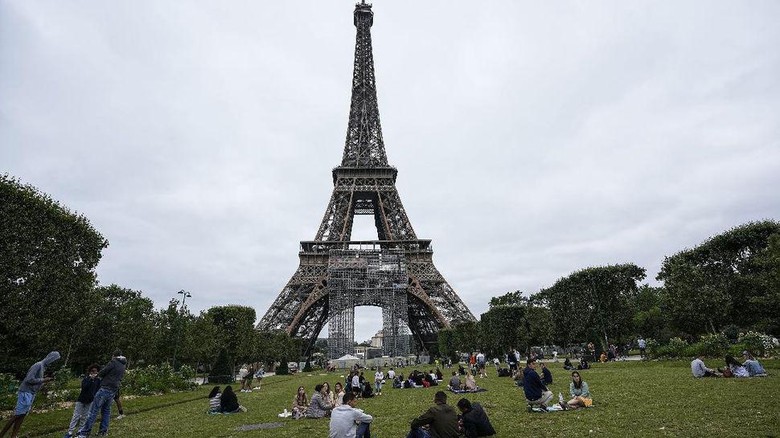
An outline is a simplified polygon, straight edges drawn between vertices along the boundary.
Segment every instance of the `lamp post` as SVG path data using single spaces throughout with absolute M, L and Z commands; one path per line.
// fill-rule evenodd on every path
M 178 346 L 179 338 L 179 330 L 177 329 L 175 337 L 174 349 L 172 363 L 173 370 L 175 371 L 176 361 L 176 355 Z M 191 295 L 188 291 L 181 290 L 177 293 L 182 295 L 182 302 L 181 309 L 183 310 L 186 302 L 186 298 L 191 297 Z M 178 314 L 178 308 L 177 311 Z

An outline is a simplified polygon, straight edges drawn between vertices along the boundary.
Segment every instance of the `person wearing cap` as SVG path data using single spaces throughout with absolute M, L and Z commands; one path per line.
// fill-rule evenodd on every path
M 120 350 L 116 350 L 113 354 L 112 360 L 102 368 L 98 375 L 101 379 L 101 386 L 95 396 L 86 421 L 82 427 L 78 432 L 78 438 L 88 437 L 99 411 L 101 414 L 101 421 L 99 431 L 99 436 L 107 436 L 109 425 L 112 405 L 114 397 L 118 390 L 125 373 L 127 361 Z
M 31 409 L 34 400 L 37 393 L 45 383 L 54 379 L 51 377 L 44 377 L 45 368 L 60 358 L 60 353 L 56 351 L 52 351 L 42 360 L 32 365 L 24 379 L 21 383 L 18 391 L 17 402 L 14 413 L 0 433 L 0 437 L 5 436 L 6 432 L 13 426 L 11 437 L 17 437 L 22 423 Z
M 456 411 L 452 407 L 447 404 L 447 395 L 442 391 L 437 391 L 434 397 L 434 405 L 421 415 L 412 421 L 410 425 L 411 430 L 406 438 L 425 438 L 429 437 L 438 438 L 455 438 L 459 436 L 458 420 Z
M 537 360 L 529 358 L 527 361 L 527 366 L 523 371 L 523 388 L 526 400 L 529 405 L 529 409 L 536 406 L 546 410 L 548 404 L 553 397 L 553 393 L 546 387 L 536 370 L 537 364 Z

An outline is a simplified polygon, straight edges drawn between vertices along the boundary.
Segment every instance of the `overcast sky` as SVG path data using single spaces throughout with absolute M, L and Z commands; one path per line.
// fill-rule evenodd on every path
M 381 0 L 374 3 L 373 45 L 381 119 L 389 162 L 399 169 L 397 187 L 418 237 L 433 239 L 434 263 L 476 316 L 485 311 L 489 298 L 517 289 L 532 293 L 583 267 L 629 262 L 645 267 L 652 284 L 664 257 L 746 221 L 780 217 L 780 1 L 668 1 L 494 2 Z M 182 288 L 191 292 L 190 308 L 196 312 L 218 304 L 252 305 L 260 318 L 298 266 L 298 242 L 314 238 L 332 190 L 331 169 L 340 163 L 346 134 L 355 38 L 352 1 L 0 0 L 0 170 L 35 186 L 89 219 L 110 242 L 98 269 L 98 281 L 142 291 L 161 308 Z M 382 327 L 379 309 L 357 311 L 356 337 L 361 341 Z M 354 239 L 377 238 L 369 217 L 358 216 Z

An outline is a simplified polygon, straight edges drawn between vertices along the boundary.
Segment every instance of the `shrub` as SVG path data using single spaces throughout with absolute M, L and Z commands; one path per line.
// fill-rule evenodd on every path
M 290 374 L 289 371 L 288 365 L 286 361 L 281 361 L 280 365 L 277 367 L 276 372 L 275 370 L 276 375 L 286 375 Z
M 197 385 L 182 377 L 181 373 L 175 373 L 169 364 L 165 363 L 159 366 L 149 366 L 145 368 L 138 368 L 127 371 L 122 386 L 124 391 L 128 393 L 142 395 L 165 393 L 175 390 L 188 390 L 192 389 Z
M 679 337 L 675 337 L 670 339 L 667 345 L 667 357 L 676 358 L 685 357 L 688 352 L 688 343 Z
M 729 341 L 723 333 L 718 333 L 716 334 L 710 334 L 701 336 L 700 341 L 697 345 L 697 348 L 694 355 L 698 355 L 698 354 L 709 357 L 723 357 L 729 349 L 730 345 Z
M 771 355 L 775 347 L 772 337 L 768 335 L 758 332 L 750 331 L 746 333 L 740 333 L 739 338 L 739 343 L 743 344 L 747 350 L 756 356 L 762 356 L 760 357 Z
M 12 374 L 4 373 L 0 373 L 0 411 L 10 410 L 14 409 L 17 401 L 17 397 L 16 393 L 20 383 Z

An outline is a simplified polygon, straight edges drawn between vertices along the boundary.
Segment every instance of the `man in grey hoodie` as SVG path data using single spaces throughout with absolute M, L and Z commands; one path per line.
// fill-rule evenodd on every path
M 43 360 L 33 364 L 19 387 L 17 403 L 14 413 L 0 433 L 0 438 L 4 436 L 13 425 L 12 438 L 17 437 L 19 430 L 24 419 L 31 408 L 35 397 L 37 393 L 44 384 L 54 379 L 50 377 L 44 377 L 45 368 L 52 363 L 60 358 L 60 354 L 56 351 L 51 351 Z
M 110 420 L 111 406 L 115 395 L 119 389 L 120 383 L 124 376 L 127 362 L 125 358 L 120 350 L 116 350 L 113 355 L 112 360 L 105 366 L 101 370 L 98 375 L 101 379 L 101 386 L 95 396 L 86 421 L 78 433 L 78 438 L 88 437 L 99 412 L 101 413 L 101 420 L 99 432 L 99 436 L 107 435 Z

